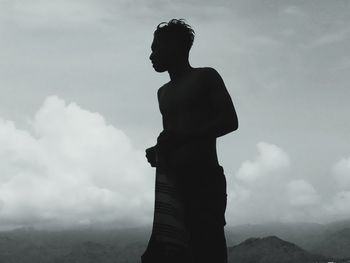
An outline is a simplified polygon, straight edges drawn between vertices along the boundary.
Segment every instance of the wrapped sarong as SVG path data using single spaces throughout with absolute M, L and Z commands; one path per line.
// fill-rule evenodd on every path
M 184 202 L 179 183 L 172 171 L 159 168 L 156 169 L 155 196 L 154 218 L 153 225 L 153 234 L 156 242 L 166 243 L 185 248 L 188 248 L 189 240 L 188 234 L 186 231 L 184 219 Z
M 172 169 L 156 168 L 155 191 L 155 201 L 154 218 L 152 232 L 146 251 L 142 256 L 142 263 L 148 263 L 165 262 L 163 263 L 178 262 L 185 263 L 190 262 L 194 262 L 194 250 L 197 249 L 201 241 L 198 237 L 202 231 L 207 231 L 211 229 L 218 229 L 219 233 L 226 223 L 224 214 L 226 207 L 226 181 L 222 166 L 218 165 L 214 166 L 210 166 L 203 164 L 201 167 L 193 168 Z M 216 243 L 222 243 L 221 247 L 226 247 L 223 231 L 222 238 L 219 236 L 220 241 Z M 215 245 L 215 237 L 212 242 Z

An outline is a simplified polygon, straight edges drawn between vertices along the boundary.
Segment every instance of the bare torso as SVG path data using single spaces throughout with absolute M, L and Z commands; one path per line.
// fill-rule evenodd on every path
M 161 87 L 158 94 L 159 106 L 163 119 L 163 129 L 180 134 L 197 130 L 212 118 L 213 114 L 208 103 L 208 82 L 205 77 L 206 68 L 196 68 L 176 82 L 169 82 Z M 201 165 L 205 164 L 210 165 L 217 165 L 218 163 L 216 148 L 216 138 L 208 138 L 204 139 L 195 139 L 186 144 L 180 146 L 171 153 L 170 157 L 176 165 Z

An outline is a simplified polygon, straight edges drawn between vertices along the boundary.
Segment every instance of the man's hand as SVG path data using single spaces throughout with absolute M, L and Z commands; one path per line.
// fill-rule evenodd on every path
M 145 150 L 146 154 L 147 155 L 145 155 L 147 159 L 151 166 L 152 167 L 156 167 L 157 162 L 156 161 L 156 146 L 151 146 L 153 147 L 148 148 Z
M 171 133 L 163 130 L 159 135 L 157 139 L 157 144 L 151 147 L 150 147 L 145 150 L 146 154 L 147 161 L 150 163 L 151 167 L 166 166 L 167 161 L 166 161 L 168 153 L 172 151 L 176 145 L 177 144 L 175 138 L 174 134 Z
M 157 144 L 153 146 L 146 149 L 146 157 L 148 162 L 150 163 L 151 167 L 165 167 L 169 165 L 169 161 L 168 158 L 170 154 L 180 146 L 188 142 L 187 137 L 179 136 L 179 135 L 169 131 L 165 131 L 163 130 L 159 135 L 157 139 Z
M 171 161 L 169 158 L 172 152 L 178 148 L 181 143 L 180 138 L 179 136 L 172 132 L 167 130 L 163 130 L 159 135 L 157 138 L 157 143 L 155 147 L 156 157 L 156 166 L 166 168 L 164 167 L 169 167 Z

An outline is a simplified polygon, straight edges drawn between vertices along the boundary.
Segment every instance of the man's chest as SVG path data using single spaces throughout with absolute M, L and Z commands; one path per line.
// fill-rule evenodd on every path
M 159 100 L 159 104 L 160 110 L 163 115 L 177 115 L 188 114 L 201 109 L 205 104 L 207 99 L 204 92 L 202 84 L 199 80 L 190 80 L 177 85 L 171 85 L 163 87 L 160 93 Z

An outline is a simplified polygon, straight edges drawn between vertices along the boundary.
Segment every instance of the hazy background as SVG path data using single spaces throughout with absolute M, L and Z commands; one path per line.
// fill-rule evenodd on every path
M 290 222 L 303 221 L 323 223 L 350 217 L 350 106 L 349 74 L 350 64 L 350 1 L 311 0 L 307 1 L 256 0 L 226 1 L 103 0 L 0 0 L 0 227 L 4 229 L 21 226 L 47 227 L 97 224 L 101 223 L 121 227 L 129 227 L 152 223 L 153 218 L 154 178 L 155 170 L 149 166 L 144 157 L 144 149 L 155 144 L 156 138 L 162 128 L 156 95 L 157 89 L 169 78 L 167 73 L 159 74 L 154 72 L 148 59 L 154 30 L 159 23 L 174 18 L 185 18 L 197 33 L 190 57 L 190 61 L 193 67 L 210 66 L 216 68 L 223 78 L 235 104 L 240 125 L 238 130 L 218 140 L 218 155 L 227 177 L 229 197 L 226 217 L 228 225 L 274 221 Z

